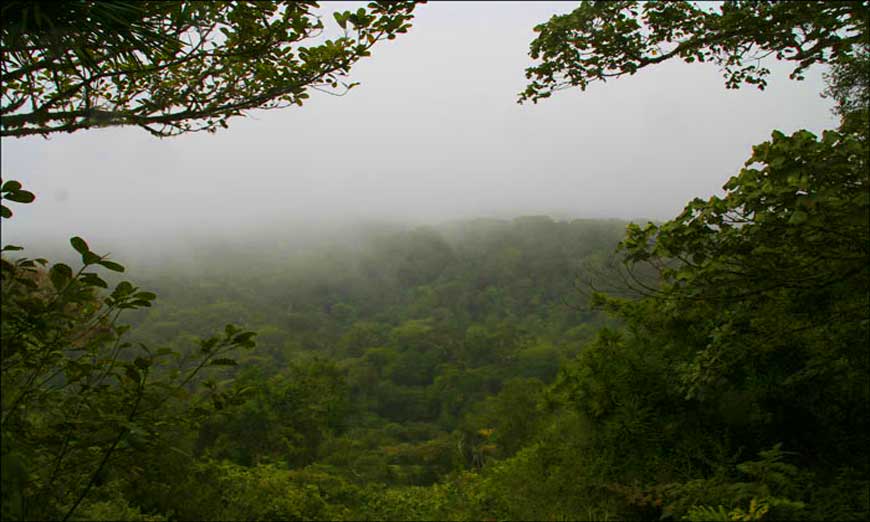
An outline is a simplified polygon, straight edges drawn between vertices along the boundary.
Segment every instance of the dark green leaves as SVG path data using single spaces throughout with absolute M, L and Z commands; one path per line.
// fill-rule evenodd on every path
M 96 264 L 101 260 L 100 256 L 92 252 L 86 252 L 82 254 L 82 260 L 83 264 L 88 265 Z
M 204 354 L 215 355 L 221 351 L 231 347 L 253 348 L 256 345 L 253 339 L 256 333 L 251 331 L 245 331 L 232 324 L 227 324 L 224 329 L 224 334 L 222 337 L 214 336 L 207 339 L 199 340 L 200 352 Z
M 199 341 L 200 348 L 200 352 L 204 354 L 210 354 L 214 349 L 218 345 L 219 339 L 215 337 L 212 337 L 207 339 Z
M 348 18 L 351 13 L 346 11 L 344 12 L 334 12 L 333 15 L 336 22 L 342 29 L 346 29 Z
M 10 180 L 2 184 L 2 188 L 0 188 L 0 191 L 5 192 L 14 192 L 19 190 L 23 187 L 20 182 L 14 180 Z
M 78 504 L 73 501 L 93 494 L 90 488 L 96 478 L 112 473 L 141 478 L 142 468 L 133 467 L 131 476 L 115 462 L 133 462 L 140 451 L 153 450 L 165 426 L 180 427 L 189 424 L 198 407 L 191 402 L 198 399 L 188 386 L 199 373 L 222 373 L 221 368 L 237 365 L 231 355 L 241 347 L 253 346 L 253 334 L 234 327 L 204 343 L 204 354 L 186 353 L 184 357 L 168 347 L 153 351 L 141 343 L 134 344 L 123 339 L 131 327 L 117 323 L 121 311 L 151 306 L 157 294 L 141 290 L 128 281 L 120 281 L 110 293 L 101 291 L 109 286 L 95 268 L 99 266 L 114 272 L 123 272 L 125 267 L 93 252 L 83 238 L 72 237 L 69 244 L 82 258 L 78 271 L 63 262 L 48 266 L 47 259 L 5 259 L 5 253 L 22 250 L 14 245 L 4 246 L 0 266 L 3 290 L 2 297 L 3 378 L 4 516 L 8 513 L 7 486 L 21 490 L 24 486 L 7 482 L 7 452 L 27 453 L 27 494 L 33 501 L 18 519 L 39 519 L 92 518 L 87 514 L 73 514 Z M 215 387 L 215 404 L 224 407 L 235 403 L 219 389 L 223 383 Z M 17 181 L 4 184 L 4 196 L 21 190 Z M 21 201 L 31 199 L 20 194 L 7 199 Z
M 83 265 L 89 265 L 101 263 L 102 257 L 92 252 L 85 241 L 81 238 L 76 236 L 70 239 L 70 243 L 77 252 L 81 254 Z
M 788 223 L 794 225 L 799 225 L 807 221 L 807 213 L 799 210 L 794 211 L 789 219 Z
M 0 178 L 0 200 L 6 200 L 26 204 L 35 201 L 35 195 L 29 191 L 23 190 L 20 182 L 13 180 L 6 181 L 4 184 Z M 0 204 L 0 215 L 4 219 L 11 218 L 13 214 L 11 210 L 4 205 Z
M 83 255 L 91 251 L 90 250 L 86 242 L 81 238 L 76 236 L 70 239 L 71 244 L 76 251 Z
M 755 57 L 764 52 L 795 64 L 790 78 L 800 79 L 807 68 L 816 63 L 848 63 L 868 38 L 866 2 L 823 2 L 808 4 L 789 2 L 723 2 L 716 10 L 693 2 L 653 1 L 649 2 L 619 1 L 595 1 L 583 3 L 571 13 L 554 17 L 534 29 L 539 34 L 530 46 L 530 56 L 540 62 L 525 71 L 530 82 L 517 101 L 536 102 L 566 88 L 577 87 L 583 90 L 592 82 L 633 74 L 645 67 L 676 58 L 688 62 L 714 62 L 722 69 L 727 89 L 745 84 L 764 89 L 770 71 L 758 65 Z M 806 36 L 800 39 L 793 37 L 799 31 Z
M 118 263 L 105 259 L 106 256 L 101 256 L 91 251 L 85 240 L 80 237 L 76 236 L 70 239 L 70 244 L 82 256 L 82 262 L 85 266 L 98 265 L 115 272 L 124 272 L 124 266 Z M 80 280 L 87 285 L 103 288 L 107 288 L 108 284 L 95 273 L 83 273 Z M 149 292 L 142 292 L 143 295 L 135 296 L 135 300 L 127 303 L 126 305 L 145 306 L 150 306 L 150 301 L 157 297 Z M 133 287 L 129 283 L 123 282 L 116 289 L 112 296 L 113 300 L 130 292 L 131 292 Z
M 21 190 L 17 190 L 5 194 L 2 199 L 4 199 L 20 203 L 30 203 L 35 200 L 35 195 L 30 192 Z
M 49 275 L 50 279 L 54 287 L 59 291 L 66 287 L 73 275 L 72 270 L 68 265 L 61 263 L 57 263 L 50 268 Z
M 227 120 L 253 109 L 276 109 L 304 103 L 308 88 L 342 84 L 352 65 L 367 55 L 376 43 L 407 32 L 417 1 L 373 2 L 353 12 L 336 13 L 333 18 L 345 35 L 335 40 L 316 41 L 325 25 L 313 2 L 265 2 L 253 4 L 242 2 L 107 2 L 85 1 L 68 3 L 41 11 L 34 3 L 4 11 L 3 72 L 0 134 L 7 136 L 41 135 L 114 125 L 136 125 L 155 136 L 172 136 L 199 130 L 214 131 L 227 127 Z M 189 34 L 197 34 L 201 43 L 195 46 L 189 43 Z M 40 12 L 39 22 L 22 13 Z M 313 39 L 306 49 L 301 45 Z
M 132 284 L 126 281 L 122 281 L 117 285 L 113 295 L 119 296 L 126 295 L 133 292 L 135 288 Z
M 744 358 L 747 347 L 767 353 L 807 342 L 810 330 L 820 331 L 836 324 L 838 332 L 855 330 L 862 322 L 860 309 L 866 311 L 870 221 L 870 178 L 867 142 L 857 135 L 826 131 L 821 140 L 807 131 L 799 131 L 789 136 L 775 130 L 770 141 L 755 146 L 747 167 L 726 183 L 726 197 L 692 201 L 677 218 L 661 225 L 631 226 L 622 245 L 629 265 L 645 262 L 655 267 L 662 281 L 660 308 L 684 319 L 701 314 L 709 321 L 701 330 L 712 330 L 704 350 L 685 374 L 687 396 L 702 397 L 727 374 L 722 361 L 727 353 L 735 362 Z M 766 338 L 738 341 L 742 332 L 764 329 Z M 825 345 L 825 350 L 847 350 L 846 345 Z M 801 332 L 787 342 L 790 331 Z M 850 314 L 849 327 L 841 321 Z
M 117 263 L 111 261 L 105 260 L 101 260 L 96 263 L 112 271 L 119 272 L 125 272 L 125 267 Z
M 239 328 L 232 324 L 227 324 L 226 326 L 225 324 L 224 332 L 227 337 L 230 337 L 234 335 L 239 332 L 241 332 Z
M 125 368 L 125 375 L 132 381 L 136 382 L 136 383 L 140 382 L 141 377 L 139 372 L 136 366 L 132 365 L 127 365 Z
M 86 285 L 93 286 L 101 288 L 107 288 L 108 284 L 101 278 L 97 274 L 93 273 L 82 273 L 79 278 L 81 282 L 85 283 Z
M 134 295 L 137 299 L 147 301 L 151 301 L 155 299 L 156 299 L 157 295 L 156 294 L 151 292 L 143 291 L 144 292 L 139 292 Z
M 234 359 L 224 358 L 218 358 L 211 361 L 210 365 L 215 366 L 237 366 L 238 364 Z
M 256 332 L 245 332 L 235 336 L 232 341 L 234 345 L 235 344 L 248 348 L 253 348 L 255 344 L 254 343 L 253 339 L 256 335 Z

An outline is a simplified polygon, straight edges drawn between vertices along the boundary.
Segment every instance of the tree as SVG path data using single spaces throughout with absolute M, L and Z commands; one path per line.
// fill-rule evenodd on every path
M 866 111 L 870 103 L 870 46 L 865 45 L 853 56 L 846 62 L 835 64 L 827 76 L 829 87 L 823 95 L 833 98 L 837 103 L 835 110 L 838 114 L 843 115 L 860 111 Z
M 112 125 L 136 125 L 159 137 L 226 127 L 229 119 L 253 109 L 272 109 L 303 104 L 311 88 L 341 95 L 356 84 L 344 82 L 353 64 L 367 55 L 377 42 L 393 38 L 408 30 L 416 2 L 371 2 L 365 9 L 333 13 L 336 22 L 343 32 L 339 38 L 308 46 L 300 45 L 323 34 L 324 23 L 315 12 L 317 2 L 234 2 L 134 1 L 124 0 L 45 3 L 25 0 L 11 0 L 2 6 L 0 93 L 0 136 L 46 135 Z
M 757 145 L 745 168 L 725 184 L 726 196 L 692 201 L 678 217 L 660 225 L 630 225 L 622 246 L 627 265 L 648 264 L 659 269 L 660 285 L 641 289 L 647 296 L 633 300 L 596 295 L 597 301 L 626 324 L 621 332 L 602 331 L 561 374 L 551 393 L 584 419 L 581 467 L 600 470 L 584 479 L 589 484 L 618 484 L 627 501 L 655 511 L 644 518 L 671 512 L 676 516 L 695 505 L 741 505 L 771 501 L 773 517 L 791 519 L 803 501 L 809 518 L 866 518 L 868 505 L 859 500 L 867 489 L 869 466 L 860 449 L 867 445 L 870 374 L 867 340 L 870 335 L 870 180 L 868 141 L 850 133 L 827 131 L 819 138 L 804 130 L 789 136 L 774 131 L 771 141 Z M 801 471 L 793 477 L 778 476 L 782 487 L 749 493 L 734 465 L 735 455 L 764 452 L 779 445 Z M 837 484 L 831 491 L 818 492 L 812 483 Z
M 216 458 L 227 458 L 241 465 L 254 466 L 267 462 L 280 462 L 289 467 L 302 467 L 315 461 L 319 447 L 327 436 L 341 429 L 348 411 L 348 390 L 343 376 L 333 362 L 319 359 L 293 363 L 286 370 L 266 380 L 260 369 L 255 367 L 241 373 L 237 379 L 239 383 L 250 388 L 249 398 L 237 408 L 223 411 L 205 423 L 200 431 L 198 446 L 200 452 Z
M 407 31 L 416 2 L 372 3 L 355 11 L 333 14 L 344 35 L 307 48 L 299 43 L 319 37 L 325 25 L 315 13 L 316 2 L 135 2 L 122 0 L 49 3 L 14 0 L 3 4 L 0 31 L 0 136 L 22 137 L 117 125 L 136 125 L 159 137 L 226 127 L 228 119 L 250 110 L 302 105 L 310 88 L 341 94 L 354 86 L 343 82 L 353 64 L 367 55 L 377 42 Z M 149 305 L 156 296 L 122 280 L 108 296 L 99 293 L 109 285 L 93 270 L 98 267 L 121 272 L 124 267 L 94 252 L 77 236 L 70 243 L 82 257 L 82 269 L 76 272 L 61 262 L 49 267 L 45 259 L 2 260 L 2 358 L 2 515 L 4 519 L 71 519 L 113 472 L 130 477 L 142 472 L 140 459 L 155 448 L 174 449 L 168 433 L 196 424 L 205 398 L 218 410 L 239 399 L 236 393 L 201 376 L 210 367 L 237 364 L 227 355 L 239 348 L 253 347 L 253 334 L 228 325 L 223 334 L 199 341 L 198 348 L 184 355 L 121 340 L 129 327 L 117 323 L 121 311 Z M 35 197 L 12 180 L 2 184 L 0 200 L 30 203 Z M 189 394 L 194 383 L 207 386 L 207 396 Z M 2 219 L 9 219 L 13 212 L 3 204 Z M 7 244 L 4 253 L 22 250 Z
M 229 355 L 238 348 L 253 348 L 253 334 L 228 325 L 222 335 L 200 341 L 198 349 L 183 356 L 167 348 L 152 349 L 141 343 L 134 345 L 123 338 L 129 327 L 118 323 L 122 312 L 150 306 L 156 296 L 122 280 L 108 296 L 97 293 L 108 285 L 95 271 L 98 267 L 121 273 L 124 267 L 94 253 L 80 237 L 71 239 L 72 247 L 82 255 L 82 268 L 75 272 L 67 265 L 58 262 L 45 271 L 45 259 L 0 260 L 0 280 L 2 284 L 2 314 L 0 318 L 0 369 L 2 373 L 2 431 L 3 492 L 2 509 L 3 519 L 70 519 L 95 487 L 104 482 L 110 472 L 125 460 L 131 473 L 141 466 L 133 457 L 154 446 L 175 447 L 166 434 L 186 423 L 195 423 L 200 402 L 189 398 L 193 384 L 205 384 L 210 391 L 207 395 L 217 409 L 234 400 L 236 395 L 200 377 L 211 366 L 236 365 Z M 3 251 L 21 250 L 7 245 Z
M 832 111 L 841 118 L 843 129 L 849 131 L 866 136 L 870 123 L 870 43 L 860 48 L 859 52 L 848 60 L 840 63 L 834 64 L 826 75 L 828 87 L 822 95 L 833 99 L 837 103 Z
M 530 45 L 530 56 L 542 62 L 527 69 L 526 76 L 531 81 L 519 98 L 519 103 L 547 98 L 557 91 L 573 87 L 584 89 L 592 82 L 634 74 L 640 69 L 675 58 L 690 62 L 713 62 L 721 67 L 728 88 L 737 88 L 742 84 L 752 84 L 763 90 L 769 70 L 761 66 L 757 60 L 769 56 L 796 63 L 790 78 L 801 79 L 803 72 L 813 64 L 842 64 L 852 60 L 861 47 L 869 44 L 870 1 L 818 2 L 755 2 L 731 1 L 722 3 L 718 10 L 686 1 L 674 2 L 655 1 L 642 3 L 633 1 L 603 2 L 585 1 L 571 13 L 554 17 L 534 29 L 540 34 Z
M 658 280 L 634 279 L 642 297 L 624 300 L 596 293 L 594 303 L 621 319 L 625 327 L 618 331 L 603 330 L 560 375 L 550 394 L 581 418 L 577 440 L 578 470 L 567 484 L 603 489 L 623 505 L 614 509 L 619 517 L 706 519 L 748 518 L 866 519 L 870 466 L 861 449 L 868 444 L 866 420 L 870 389 L 867 340 L 870 335 L 870 171 L 868 164 L 866 58 L 870 2 L 810 3 L 725 2 L 713 10 L 684 2 L 584 2 L 577 10 L 538 26 L 531 54 L 543 62 L 526 70 L 530 81 L 519 102 L 548 98 L 554 91 L 636 73 L 639 69 L 674 58 L 720 64 L 729 89 L 750 83 L 764 89 L 768 72 L 755 61 L 767 55 L 794 62 L 793 79 L 815 63 L 832 65 L 827 94 L 835 99 L 842 122 L 839 131 L 825 131 L 820 138 L 804 129 L 789 136 L 775 130 L 770 141 L 757 145 L 743 169 L 725 184 L 726 196 L 692 200 L 677 217 L 663 224 L 630 225 L 620 246 L 629 275 L 641 266 L 654 268 Z M 755 453 L 762 459 L 735 465 L 739 456 Z M 788 455 L 799 467 L 779 461 Z M 831 484 L 822 492 L 815 484 Z
M 801 436 L 790 436 L 812 454 L 846 451 L 854 434 L 865 432 L 858 425 L 867 415 L 857 413 L 867 405 L 867 348 L 870 277 L 870 175 L 867 142 L 853 135 L 826 130 L 821 139 L 804 130 L 789 136 L 774 131 L 772 141 L 757 145 L 745 168 L 725 185 L 726 197 L 692 201 L 676 219 L 662 225 L 630 226 L 623 245 L 629 263 L 649 263 L 660 268 L 662 285 L 648 298 L 660 302 L 658 327 L 651 320 L 646 331 L 662 331 L 682 320 L 693 325 L 680 336 L 694 346 L 683 374 L 686 397 L 704 398 L 730 387 L 742 388 L 774 379 L 777 385 L 772 390 L 754 391 L 756 399 L 772 410 L 768 417 L 778 429 L 801 418 Z M 826 441 L 827 436 L 843 439 Z

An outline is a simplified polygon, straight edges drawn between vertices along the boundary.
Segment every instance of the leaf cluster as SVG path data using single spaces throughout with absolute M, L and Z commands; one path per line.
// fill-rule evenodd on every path
M 344 34 L 315 45 L 303 45 L 304 41 L 318 38 L 326 26 L 316 12 L 317 2 L 136 2 L 124 0 L 51 3 L 11 0 L 2 7 L 0 87 L 0 136 L 45 135 L 111 125 L 134 125 L 160 137 L 205 130 L 211 132 L 226 126 L 229 119 L 253 109 L 273 109 L 303 104 L 309 89 L 328 89 L 341 95 L 354 85 L 343 82 L 353 64 L 367 55 L 376 43 L 407 31 L 416 2 L 373 2 L 355 12 L 335 13 Z
M 547 98 L 557 91 L 574 87 L 585 90 L 590 83 L 633 74 L 644 68 L 675 58 L 688 62 L 713 62 L 721 68 L 728 89 L 750 84 L 764 90 L 769 72 L 758 60 L 768 56 L 795 63 L 790 78 L 802 80 L 804 71 L 815 63 L 835 64 L 849 61 L 868 40 L 868 21 L 870 17 L 870 2 L 860 1 L 795 3 L 726 1 L 715 9 L 702 3 L 688 2 L 585 1 L 571 13 L 552 17 L 548 22 L 534 27 L 539 34 L 530 46 L 530 57 L 541 62 L 525 70 L 530 83 L 519 96 L 519 103 Z
M 63 262 L 50 265 L 45 259 L 2 259 L 2 312 L 0 345 L 1 349 L 3 461 L 21 472 L 4 481 L 3 518 L 70 518 L 117 461 L 158 443 L 166 426 L 192 421 L 194 417 L 177 416 L 179 398 L 183 399 L 199 374 L 207 367 L 234 363 L 227 355 L 239 348 L 252 348 L 254 333 L 228 326 L 224 335 L 202 340 L 203 352 L 187 358 L 168 348 L 152 349 L 141 343 L 134 344 L 124 339 L 129 327 L 118 322 L 122 312 L 151 306 L 156 294 L 141 290 L 128 281 L 120 281 L 106 296 L 100 292 L 109 285 L 94 269 L 99 267 L 123 273 L 124 267 L 102 255 L 95 254 L 84 240 L 76 236 L 69 242 L 82 258 L 82 267 L 75 271 Z M 234 395 L 212 386 L 205 400 L 228 401 Z M 15 251 L 21 248 L 6 246 L 3 251 Z
M 27 204 L 35 201 L 35 196 L 32 192 L 22 189 L 21 183 L 14 180 L 3 182 L 0 177 L 0 200 L 4 200 Z M 6 205 L 0 203 L 0 216 L 3 219 L 8 219 L 12 217 L 13 213 Z

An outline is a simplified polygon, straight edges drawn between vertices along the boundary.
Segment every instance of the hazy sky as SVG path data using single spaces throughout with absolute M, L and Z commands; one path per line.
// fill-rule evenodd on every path
M 208 230 L 235 231 L 290 219 L 399 218 L 426 224 L 467 217 L 549 214 L 564 217 L 670 218 L 695 196 L 708 197 L 741 167 L 755 143 L 766 140 L 774 127 L 788 133 L 803 127 L 817 133 L 835 125 L 828 100 L 820 99 L 822 69 L 813 69 L 803 83 L 787 80 L 788 69 L 773 63 L 774 75 L 767 90 L 727 90 L 715 65 L 670 63 L 604 84 L 593 84 L 586 92 L 566 91 L 536 105 L 518 105 L 515 99 L 524 86 L 533 26 L 574 8 L 574 3 L 515 2 L 455 3 L 435 2 L 419 7 L 410 33 L 375 47 L 372 57 L 355 65 L 350 79 L 363 83 L 342 99 L 314 92 L 305 107 L 255 113 L 231 121 L 228 131 L 159 140 L 136 128 L 102 129 L 49 138 L 2 139 L 3 179 L 17 179 L 38 195 L 37 203 L 15 207 L 16 216 L 3 226 L 3 243 L 72 236 L 144 239 L 159 232 L 184 236 Z

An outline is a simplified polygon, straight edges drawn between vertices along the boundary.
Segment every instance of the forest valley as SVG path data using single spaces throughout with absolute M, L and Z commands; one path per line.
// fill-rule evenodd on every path
M 739 64 L 744 43 L 752 42 L 798 64 L 795 75 L 816 62 L 830 65 L 827 95 L 836 100 L 841 126 L 821 133 L 774 131 L 724 185 L 725 195 L 693 200 L 673 220 L 643 225 L 612 220 L 558 220 L 545 216 L 455 221 L 427 227 L 374 228 L 354 239 L 300 251 L 201 251 L 189 271 L 168 262 L 124 280 L 124 267 L 78 236 L 71 239 L 75 264 L 21 256 L 19 245 L 2 247 L 2 516 L 3 520 L 864 520 L 870 517 L 870 439 L 870 173 L 868 143 L 868 2 L 800 3 L 724 3 L 720 13 L 681 2 L 589 2 L 538 27 L 528 88 L 520 99 L 537 102 L 568 86 L 579 87 L 668 59 L 722 61 L 728 87 L 764 84 L 764 70 Z M 244 46 L 262 30 L 308 36 L 312 18 L 301 3 L 275 25 L 256 26 L 263 3 L 108 2 L 125 23 L 63 40 L 70 49 L 93 48 L 92 36 L 108 28 L 102 66 L 121 67 L 135 83 L 148 75 L 130 71 L 124 48 L 149 38 L 151 20 L 171 20 L 181 31 L 220 16 L 235 22 L 226 40 Z M 161 112 L 186 102 L 172 97 L 183 71 L 149 54 L 167 72 L 153 113 L 119 111 L 109 122 L 45 112 L 39 117 L 4 105 L 3 135 L 14 137 L 111 125 L 135 125 L 166 135 L 225 125 L 225 119 L 265 104 L 257 92 L 224 94 L 254 98 L 209 106 L 213 117 Z M 317 79 L 330 84 L 378 41 L 406 31 L 415 3 L 400 1 L 336 15 L 336 22 L 353 33 L 299 59 L 282 56 L 289 74 L 307 78 L 331 59 L 343 64 Z M 46 66 L 39 49 L 57 49 L 53 36 L 5 20 L 32 16 L 33 2 L 10 2 L 4 9 L 4 101 L 44 97 L 19 70 Z M 4 228 L 16 204 L 28 204 L 35 196 L 15 180 L 2 182 Z M 83 1 L 47 14 L 58 24 L 81 21 Z M 585 31 L 592 55 L 571 54 L 577 31 Z M 133 99 L 121 82 L 107 94 L 119 107 Z M 680 42 L 670 53 L 643 55 L 658 40 Z M 805 28 L 802 43 L 781 37 L 796 26 Z M 55 66 L 61 74 L 91 66 L 85 62 Z M 234 74 L 259 74 L 262 69 L 238 63 Z M 302 88 L 282 101 L 303 104 Z M 655 30 L 641 34 L 639 20 Z

